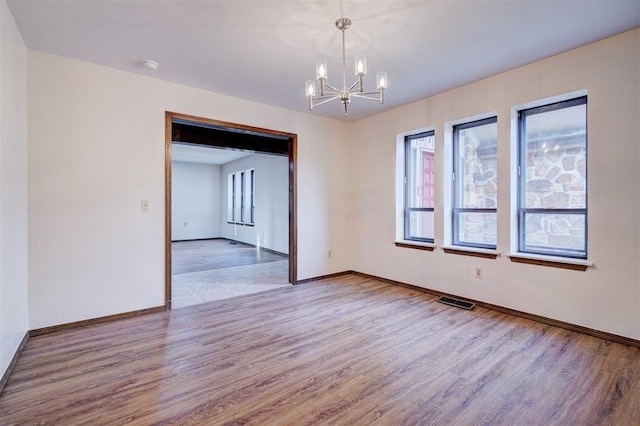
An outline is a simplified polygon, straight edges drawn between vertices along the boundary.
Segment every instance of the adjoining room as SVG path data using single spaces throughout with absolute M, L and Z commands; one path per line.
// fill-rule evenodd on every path
M 172 143 L 172 293 L 172 307 L 175 308 L 288 286 L 288 161 L 287 156 L 180 143 Z

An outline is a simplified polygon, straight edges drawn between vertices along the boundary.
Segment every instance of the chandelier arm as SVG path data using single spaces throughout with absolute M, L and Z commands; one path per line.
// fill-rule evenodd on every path
M 342 94 L 336 93 L 338 94 L 329 95 L 314 97 L 313 98 L 314 101 L 319 101 L 336 99 L 340 99 L 341 95 Z
M 327 89 L 328 88 L 336 93 L 336 94 L 340 94 L 342 92 L 341 90 L 336 88 L 325 82 L 324 85 Z
M 335 99 L 340 99 L 340 97 L 336 95 L 337 96 L 335 96 L 321 100 L 321 101 L 314 104 L 313 103 L 313 107 L 316 107 L 329 102 Z
M 345 91 L 348 93 L 353 93 L 360 92 L 360 89 L 354 90 L 358 85 L 359 87 L 359 80 L 357 80 Z
M 380 92 L 376 92 L 372 93 L 362 93 L 364 94 L 359 93 L 355 93 L 350 96 L 360 98 L 381 102 L 382 100 L 382 93 Z M 368 95 L 378 95 L 378 97 L 366 96 Z
M 361 92 L 363 93 L 358 92 L 353 94 L 353 96 L 362 97 L 368 95 L 378 95 L 382 94 L 382 91 L 380 90 L 373 92 Z

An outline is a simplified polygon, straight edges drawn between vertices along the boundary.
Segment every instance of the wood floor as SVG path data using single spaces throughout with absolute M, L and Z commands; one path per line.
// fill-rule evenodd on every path
M 212 239 L 208 240 L 182 241 L 172 242 L 172 274 L 180 274 L 248 265 L 287 260 L 288 256 L 257 249 L 256 247 L 241 243 L 224 239 Z
M 640 425 L 640 349 L 478 308 L 467 311 L 437 303 L 432 296 L 353 275 L 336 278 L 119 321 L 30 339 L 0 399 L 0 424 L 123 424 L 148 425 L 152 424 L 361 425 Z

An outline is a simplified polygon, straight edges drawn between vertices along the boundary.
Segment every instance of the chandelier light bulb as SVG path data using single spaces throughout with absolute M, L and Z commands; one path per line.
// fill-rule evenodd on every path
M 382 90 L 386 89 L 388 84 L 387 80 L 387 76 L 386 72 L 378 72 L 377 75 L 377 88 L 378 90 Z
M 306 97 L 315 96 L 315 81 L 313 80 L 307 80 L 306 83 Z
M 326 79 L 327 77 L 327 64 L 326 60 L 318 60 L 316 64 L 316 78 L 320 80 L 321 79 Z
M 355 61 L 355 72 L 356 76 L 362 76 L 366 74 L 366 56 L 362 55 L 358 56 L 356 56 Z

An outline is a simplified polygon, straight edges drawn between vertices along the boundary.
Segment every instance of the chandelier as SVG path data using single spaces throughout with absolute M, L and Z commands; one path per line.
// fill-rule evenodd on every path
M 373 92 L 364 92 L 363 79 L 367 71 L 366 56 L 360 55 L 355 57 L 355 75 L 358 79 L 347 89 L 346 80 L 345 32 L 351 25 L 351 20 L 347 18 L 340 18 L 335 23 L 336 28 L 342 32 L 342 58 L 343 68 L 342 73 L 343 81 L 342 90 L 331 85 L 326 81 L 328 77 L 327 60 L 318 60 L 316 63 L 316 78 L 319 82 L 320 88 L 320 95 L 316 98 L 316 85 L 314 80 L 307 80 L 305 86 L 310 110 L 318 106 L 336 99 L 340 100 L 344 106 L 345 116 L 348 115 L 348 106 L 351 102 L 351 98 L 360 98 L 372 100 L 384 103 L 384 91 L 387 87 L 388 83 L 386 72 L 378 72 L 376 77 L 377 85 L 377 91 Z

